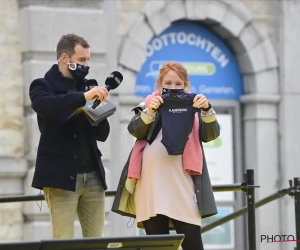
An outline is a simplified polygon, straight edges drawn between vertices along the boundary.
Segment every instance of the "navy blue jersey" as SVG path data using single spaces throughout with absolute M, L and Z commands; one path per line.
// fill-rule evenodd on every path
M 182 155 L 186 144 L 188 140 L 188 137 L 192 131 L 194 123 L 195 113 L 199 110 L 193 107 L 193 100 L 196 94 L 190 94 L 186 93 L 178 95 L 170 93 L 161 96 L 164 102 L 161 105 L 158 110 L 161 117 L 162 125 L 162 138 L 161 142 L 165 147 L 169 155 Z

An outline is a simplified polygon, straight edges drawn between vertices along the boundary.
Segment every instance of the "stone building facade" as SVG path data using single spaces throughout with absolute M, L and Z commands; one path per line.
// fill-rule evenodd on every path
M 145 60 L 145 50 L 149 40 L 170 26 L 172 22 L 183 19 L 203 23 L 227 44 L 233 52 L 238 62 L 243 79 L 245 93 L 240 100 L 240 116 L 241 146 L 243 150 L 242 165 L 244 169 L 251 168 L 255 170 L 256 183 L 261 186 L 257 191 L 257 200 L 288 186 L 288 180 L 300 175 L 297 169 L 300 133 L 296 130 L 300 116 L 297 107 L 300 103 L 300 86 L 297 82 L 297 63 L 300 53 L 298 42 L 300 35 L 300 2 L 295 0 L 253 1 L 241 0 L 114 0 L 66 0 L 62 1 L 48 0 L 1 0 L 0 5 L 0 53 L 1 57 L 0 84 L 0 181 L 0 195 L 5 196 L 38 194 L 40 192 L 31 188 L 31 183 L 39 134 L 36 121 L 36 116 L 31 109 L 28 94 L 29 85 L 33 79 L 43 76 L 49 67 L 56 62 L 55 47 L 61 35 L 73 32 L 85 37 L 90 42 L 92 55 L 90 78 L 96 78 L 100 83 L 113 70 L 117 69 L 125 76 L 121 86 L 110 93 L 111 99 L 118 107 L 118 113 L 110 118 L 111 126 L 111 134 L 107 142 L 99 145 L 103 153 L 103 159 L 106 167 L 109 190 L 115 190 L 121 170 L 134 141 L 127 131 L 127 125 L 132 115 L 130 109 L 142 99 L 134 95 L 136 75 Z M 0 204 L 0 241 L 38 240 L 51 237 L 51 232 L 48 211 L 45 203 L 28 202 Z M 267 245 L 260 245 L 260 234 L 276 235 L 295 234 L 293 199 L 285 197 L 257 210 L 257 249 L 269 249 Z M 107 198 L 106 209 L 106 236 L 136 235 L 136 228 L 128 226 L 129 219 L 110 213 L 112 198 Z M 79 223 L 76 222 L 76 236 L 80 237 Z M 271 249 L 286 249 L 284 245 L 278 244 Z M 221 106 L 225 103 L 216 101 L 215 106 Z

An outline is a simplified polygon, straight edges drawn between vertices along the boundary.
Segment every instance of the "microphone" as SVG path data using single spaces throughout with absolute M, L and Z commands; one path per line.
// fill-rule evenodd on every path
M 105 88 L 109 91 L 118 87 L 121 83 L 123 79 L 123 77 L 121 73 L 117 71 L 113 71 L 106 79 L 105 84 L 106 85 Z M 102 102 L 98 99 L 96 99 L 93 104 L 92 107 L 94 109 Z
M 94 79 L 88 79 L 87 82 L 89 86 L 88 88 L 86 84 L 86 91 L 87 91 L 91 89 L 96 86 L 98 86 L 98 84 L 96 80 Z

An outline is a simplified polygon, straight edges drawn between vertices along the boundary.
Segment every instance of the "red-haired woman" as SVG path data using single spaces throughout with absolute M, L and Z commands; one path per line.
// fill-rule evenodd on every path
M 187 71 L 181 64 L 174 62 L 168 62 L 162 66 L 157 80 L 156 91 L 145 99 L 145 102 L 134 109 L 136 114 L 129 123 L 128 127 L 129 133 L 138 139 L 132 151 L 128 172 L 127 187 L 135 181 L 134 195 L 134 203 L 137 222 L 139 227 L 144 227 L 147 235 L 156 234 L 169 234 L 169 229 L 175 228 L 176 232 L 185 235 L 182 245 L 183 250 L 199 250 L 203 249 L 201 234 L 201 218 L 211 216 L 217 213 L 215 201 L 213 195 L 201 142 L 206 142 L 216 139 L 219 135 L 219 125 L 216 119 L 215 112 L 205 96 L 197 93 L 191 102 L 191 106 L 197 109 L 193 121 L 182 121 L 192 123 L 193 129 L 189 136 L 182 155 L 169 155 L 161 141 L 163 136 L 161 117 L 157 110 L 164 102 L 162 96 L 162 89 L 184 89 L 187 93 L 190 89 L 190 85 Z M 170 130 L 174 129 L 174 124 L 169 124 L 165 129 Z

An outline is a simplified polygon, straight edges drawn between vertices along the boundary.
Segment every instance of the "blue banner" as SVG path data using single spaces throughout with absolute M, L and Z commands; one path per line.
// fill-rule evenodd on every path
M 189 79 L 192 86 L 192 92 L 204 94 L 210 99 L 229 99 L 238 100 L 243 93 L 243 87 L 242 80 L 238 65 L 234 56 L 225 43 L 213 33 L 206 28 L 193 22 L 185 21 L 175 22 L 167 29 L 159 35 L 152 38 L 148 44 L 146 52 L 147 58 L 141 69 L 137 74 L 135 89 L 135 95 L 144 97 L 152 93 L 155 89 L 156 80 L 158 76 L 160 67 L 166 62 L 171 61 L 175 61 L 181 63 L 187 70 L 189 74 Z

